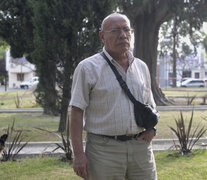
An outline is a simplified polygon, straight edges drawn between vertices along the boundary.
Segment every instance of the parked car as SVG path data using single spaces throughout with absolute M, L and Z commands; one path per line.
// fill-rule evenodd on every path
M 39 83 L 39 77 L 35 77 L 37 76 L 34 77 L 28 81 L 23 81 L 25 82 L 20 83 L 20 88 L 23 89 L 27 89 Z
M 205 84 L 204 80 L 198 79 L 188 79 L 186 80 L 181 83 L 181 87 L 204 87 L 205 85 Z
M 176 87 L 180 87 L 181 86 L 181 82 L 180 81 L 182 80 L 176 80 Z M 173 86 L 173 81 L 171 80 L 169 84 L 172 88 Z
M 205 85 L 207 88 L 207 78 L 205 79 L 204 80 Z

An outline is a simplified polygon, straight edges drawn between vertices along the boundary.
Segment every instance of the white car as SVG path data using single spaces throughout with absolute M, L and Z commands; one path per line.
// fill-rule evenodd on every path
M 204 87 L 205 85 L 205 84 L 204 80 L 198 79 L 188 79 L 186 80 L 181 83 L 181 87 Z
M 35 77 L 37 76 L 34 77 L 28 81 L 23 81 L 25 82 L 20 83 L 20 88 L 23 89 L 27 89 L 39 83 L 39 77 Z
M 207 78 L 205 79 L 204 80 L 205 85 L 207 88 Z

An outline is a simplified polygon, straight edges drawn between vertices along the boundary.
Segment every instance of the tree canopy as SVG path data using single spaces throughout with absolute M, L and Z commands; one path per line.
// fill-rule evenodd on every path
M 4 28 L 0 32 L 0 36 L 4 38 L 11 46 L 11 54 L 16 57 L 21 56 L 26 53 L 29 60 L 36 65 L 37 73 L 40 77 L 40 81 L 37 88 L 37 101 L 43 106 L 45 113 L 57 114 L 60 112 L 61 116 L 59 130 L 60 132 L 64 130 L 67 117 L 68 106 L 70 97 L 70 91 L 73 71 L 79 61 L 86 57 L 95 53 L 101 48 L 101 42 L 98 36 L 99 29 L 101 22 L 105 16 L 112 12 L 115 7 L 115 0 L 66 0 L 44 0 L 46 1 L 39 0 L 35 1 L 29 0 L 17 1 L 5 0 L 1 2 L 0 7 L 1 12 L 0 23 Z M 10 26 L 14 26 L 13 31 L 8 34 L 5 30 Z M 17 34 L 19 39 L 14 41 L 12 41 L 16 38 Z M 21 43 L 23 46 L 19 47 Z
M 173 84 L 171 84 L 175 87 L 176 86 L 177 74 L 178 72 L 180 77 L 185 78 L 185 71 L 189 71 L 190 68 L 192 68 L 192 62 L 194 65 L 199 62 L 195 60 L 197 56 L 197 50 L 199 46 L 201 46 L 205 36 L 204 32 L 193 29 L 190 28 L 189 23 L 187 23 L 185 19 L 181 21 L 177 18 L 175 17 L 169 21 L 164 23 L 161 25 L 159 43 L 159 57 L 165 57 L 167 56 L 169 61 L 173 66 L 172 80 Z M 177 71 L 178 69 L 182 71 Z
M 156 103 L 159 105 L 166 105 L 168 102 L 161 90 L 158 86 L 156 79 L 157 54 L 158 39 L 159 31 L 161 24 L 172 19 L 175 15 L 189 23 L 190 29 L 189 34 L 192 28 L 199 29 L 207 17 L 207 1 L 203 0 L 129 0 L 121 0 L 120 3 L 121 9 L 131 20 L 135 30 L 135 41 L 134 54 L 138 57 L 145 61 L 149 68 L 151 74 L 152 82 L 152 89 Z

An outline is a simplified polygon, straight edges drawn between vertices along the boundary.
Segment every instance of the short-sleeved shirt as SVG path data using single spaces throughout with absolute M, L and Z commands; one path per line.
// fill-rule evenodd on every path
M 142 131 L 143 129 L 137 126 L 135 121 L 134 112 L 134 108 L 133 104 L 128 97 L 124 92 L 120 86 L 118 82 L 114 73 L 104 58 L 98 53 L 87 58 L 80 62 L 76 68 L 73 76 L 73 80 L 71 92 L 71 97 L 70 106 L 74 106 L 84 110 L 84 129 L 88 132 L 96 134 L 107 135 L 125 135 L 136 134 Z M 115 66 L 127 84 L 131 92 L 137 100 L 143 103 L 153 105 L 151 106 L 156 107 L 151 90 L 151 81 L 149 71 L 147 66 L 144 62 L 137 58 L 134 58 L 131 52 L 129 52 L 129 66 L 126 72 L 124 70 L 106 51 L 104 47 L 103 50 L 104 52 L 109 59 Z

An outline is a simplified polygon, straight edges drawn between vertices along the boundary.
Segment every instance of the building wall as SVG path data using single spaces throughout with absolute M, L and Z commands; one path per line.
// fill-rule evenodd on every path
M 28 81 L 33 77 L 35 76 L 35 66 L 27 61 L 25 57 L 21 58 L 16 58 L 16 59 L 11 57 L 10 55 L 10 51 L 8 50 L 6 53 L 6 69 L 8 73 L 8 84 L 9 88 L 18 88 L 20 87 L 20 83 L 24 81 Z

